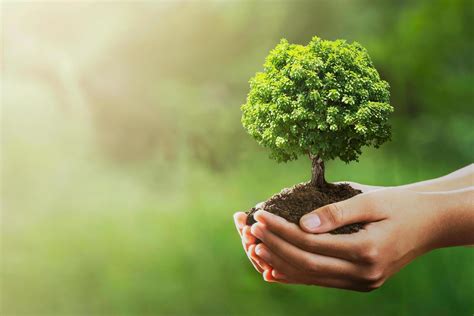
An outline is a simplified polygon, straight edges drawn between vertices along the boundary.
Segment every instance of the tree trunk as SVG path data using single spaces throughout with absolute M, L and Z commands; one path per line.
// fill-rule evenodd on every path
M 314 156 L 310 155 L 310 158 L 312 162 L 312 173 L 311 184 L 319 188 L 320 188 L 324 187 L 327 183 L 325 179 L 325 174 L 324 176 L 325 169 L 323 160 L 318 157 L 319 156 Z

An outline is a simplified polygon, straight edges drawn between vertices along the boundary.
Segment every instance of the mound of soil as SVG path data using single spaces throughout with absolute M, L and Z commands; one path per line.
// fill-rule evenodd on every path
M 251 225 L 256 222 L 252 214 L 259 210 L 264 210 L 282 217 L 288 221 L 297 224 L 302 216 L 316 209 L 326 205 L 348 199 L 362 192 L 353 188 L 347 184 L 333 184 L 329 183 L 320 189 L 306 181 L 306 183 L 298 184 L 291 188 L 284 189 L 279 193 L 271 197 L 266 201 L 258 204 L 247 212 L 247 224 Z M 346 234 L 355 233 L 364 227 L 363 223 L 357 223 L 344 226 L 330 232 L 333 234 Z

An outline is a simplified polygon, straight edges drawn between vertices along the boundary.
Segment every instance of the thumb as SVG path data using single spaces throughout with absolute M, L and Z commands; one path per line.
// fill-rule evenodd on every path
M 349 224 L 372 221 L 380 219 L 373 207 L 361 196 L 324 206 L 303 216 L 300 220 L 300 225 L 303 230 L 310 233 L 324 233 Z

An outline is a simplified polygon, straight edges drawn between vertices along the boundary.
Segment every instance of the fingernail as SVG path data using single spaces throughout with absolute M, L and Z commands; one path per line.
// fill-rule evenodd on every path
M 252 225 L 251 229 L 251 233 L 256 237 L 260 239 L 261 239 L 263 234 L 261 226 L 259 223 L 256 223 Z
M 272 220 L 276 218 L 281 218 L 269 212 L 262 210 L 260 210 L 254 213 L 254 219 L 258 222 L 265 224 L 266 222 L 267 221 Z
M 309 214 L 305 216 L 303 216 L 302 220 L 302 224 L 305 228 L 309 230 L 313 230 L 320 226 L 321 225 L 321 221 L 318 215 L 314 214 Z
M 258 244 L 257 247 L 255 249 L 255 253 L 264 260 L 268 260 L 269 259 L 268 256 L 269 258 L 267 251 L 260 246 Z
M 264 213 L 265 211 L 260 210 L 254 213 L 254 219 L 258 222 L 260 222 L 262 218 L 263 215 L 264 217 Z
M 256 246 L 254 245 L 250 245 L 247 250 L 247 255 L 250 256 L 252 255 L 252 248 Z
M 242 229 L 244 225 L 244 224 L 239 221 L 238 219 L 239 213 L 235 213 L 233 216 L 234 221 L 236 225 L 239 229 Z

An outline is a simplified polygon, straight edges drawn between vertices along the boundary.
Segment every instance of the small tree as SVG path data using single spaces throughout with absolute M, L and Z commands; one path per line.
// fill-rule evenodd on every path
M 311 183 L 318 187 L 324 187 L 326 183 L 324 175 L 324 160 L 339 158 L 346 162 L 358 159 L 362 146 L 379 146 L 390 138 L 390 127 L 387 121 L 393 108 L 389 103 L 389 84 L 381 79 L 366 50 L 358 43 L 347 44 L 344 40 L 329 41 L 314 37 L 307 46 L 290 44 L 284 39 L 272 50 L 266 59 L 263 72 L 259 72 L 250 81 L 250 90 L 246 102 L 242 107 L 242 124 L 258 143 L 271 149 L 270 157 L 280 162 L 284 162 L 297 159 L 301 155 L 308 155 L 312 161 L 312 174 Z

